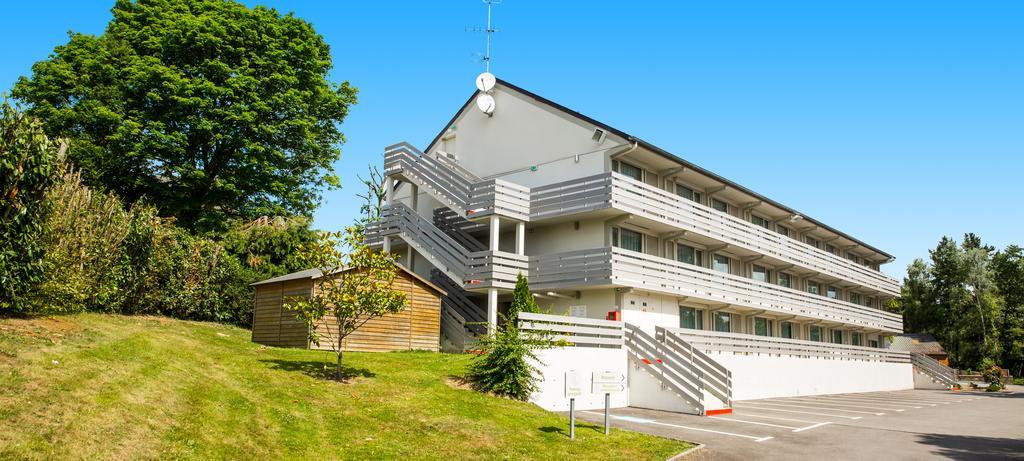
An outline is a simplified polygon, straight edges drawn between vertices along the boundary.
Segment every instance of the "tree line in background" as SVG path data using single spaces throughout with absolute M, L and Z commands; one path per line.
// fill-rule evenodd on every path
M 968 233 L 960 243 L 945 236 L 930 253 L 930 261 L 916 259 L 909 266 L 900 297 L 894 303 L 894 308 L 903 314 L 906 332 L 933 334 L 947 351 L 953 367 L 972 370 L 984 370 L 996 365 L 1009 369 L 1014 376 L 1024 376 L 1024 250 L 1016 245 L 1011 245 L 1002 250 L 983 244 L 980 237 Z
M 251 321 L 251 282 L 301 269 L 295 251 L 319 238 L 309 225 L 323 189 L 339 186 L 331 165 L 340 157 L 340 125 L 356 98 L 356 88 L 327 79 L 332 63 L 327 44 L 307 21 L 263 7 L 249 8 L 236 2 L 219 0 L 117 0 L 105 32 L 99 36 L 71 33 L 69 42 L 32 67 L 32 75 L 20 78 L 10 94 L 24 109 L 4 101 L 0 110 L 0 292 L 0 314 L 37 314 L 85 311 L 164 314 L 182 318 L 225 321 L 246 325 Z

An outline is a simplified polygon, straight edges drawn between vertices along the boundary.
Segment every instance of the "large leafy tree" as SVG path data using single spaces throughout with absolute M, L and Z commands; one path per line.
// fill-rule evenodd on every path
M 992 264 L 995 275 L 995 282 L 1004 301 L 1004 307 L 1001 322 L 1001 338 L 1003 354 L 1003 365 L 1011 370 L 1015 376 L 1024 376 L 1024 250 L 1016 245 L 1011 245 L 994 255 Z
M 47 134 L 70 139 L 69 159 L 83 171 L 86 183 L 115 191 L 130 203 L 146 196 L 164 215 L 173 216 L 188 227 L 203 230 L 223 228 L 228 219 L 291 214 L 310 215 L 320 201 L 320 189 L 339 185 L 329 166 L 340 156 L 339 145 L 344 139 L 339 126 L 356 100 L 356 89 L 347 83 L 332 83 L 327 76 L 333 65 L 327 44 L 307 21 L 263 7 L 250 8 L 229 0 L 118 0 L 112 10 L 113 18 L 101 36 L 71 33 L 69 43 L 57 47 L 49 58 L 34 65 L 31 76 L 19 79 L 11 95 L 31 104 L 30 113 L 44 121 Z

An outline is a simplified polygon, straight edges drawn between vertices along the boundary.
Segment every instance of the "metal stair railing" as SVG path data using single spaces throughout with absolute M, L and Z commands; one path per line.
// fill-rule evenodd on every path
M 936 382 L 950 388 L 957 384 L 957 376 L 955 370 L 930 357 L 925 354 L 918 352 L 911 352 L 911 362 L 915 370 L 927 376 Z
M 486 230 L 488 226 L 486 224 L 470 221 L 464 218 L 452 209 L 441 207 L 434 210 L 433 215 L 433 222 L 435 226 L 456 240 L 471 251 L 484 251 L 488 250 L 487 245 L 479 240 L 471 234 L 471 230 Z
M 466 296 L 465 290 L 458 284 L 445 275 L 444 273 L 436 269 L 432 269 L 431 274 L 431 280 L 442 289 L 446 291 L 447 295 L 442 298 L 442 307 L 457 313 L 463 320 L 466 329 L 478 334 L 486 332 L 486 328 L 483 324 L 486 320 L 486 316 L 484 311 L 479 306 Z
M 664 344 L 684 359 L 700 378 L 701 388 L 706 390 L 720 400 L 725 403 L 727 407 L 732 407 L 732 376 L 731 371 L 689 343 L 685 341 L 678 335 L 659 325 L 656 329 L 656 340 Z
M 704 414 L 706 409 L 704 394 L 700 386 L 701 378 L 684 366 L 685 360 L 677 354 L 636 326 L 626 322 L 624 330 L 624 342 L 627 352 L 636 364 L 658 380 L 660 384 L 685 402 L 696 407 L 699 414 Z

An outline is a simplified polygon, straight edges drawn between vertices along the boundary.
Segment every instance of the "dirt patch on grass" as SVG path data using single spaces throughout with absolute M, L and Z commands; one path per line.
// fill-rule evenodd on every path
M 472 383 L 465 378 L 460 376 L 447 376 L 444 381 L 447 385 L 453 388 L 463 390 L 473 390 Z
M 76 323 L 60 317 L 40 317 L 36 318 L 23 319 L 13 318 L 0 320 L 0 333 L 7 335 L 28 337 L 27 338 L 48 340 L 55 343 L 58 343 L 71 334 L 80 330 L 81 326 Z

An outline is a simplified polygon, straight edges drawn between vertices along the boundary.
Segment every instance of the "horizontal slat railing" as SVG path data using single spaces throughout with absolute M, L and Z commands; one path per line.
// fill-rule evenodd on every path
M 451 279 L 438 269 L 432 269 L 431 274 L 431 281 L 447 293 L 442 299 L 442 307 L 453 311 L 459 314 L 465 320 L 466 328 L 475 333 L 481 334 L 487 331 L 484 322 L 486 322 L 486 314 L 483 308 L 480 307 L 467 296 L 462 286 Z
M 433 224 L 438 228 L 456 240 L 470 251 L 482 251 L 487 250 L 487 245 L 471 234 L 472 231 L 476 231 L 482 229 L 486 230 L 487 225 L 483 223 L 479 223 L 467 220 L 452 209 L 441 207 L 434 210 L 433 219 Z
M 483 288 L 487 287 L 512 288 L 519 273 L 527 274 L 529 265 L 527 257 L 501 251 L 490 251 L 470 252 L 456 240 L 402 203 L 395 203 L 385 207 L 381 220 L 367 227 L 367 243 L 375 247 L 382 245 L 384 237 L 399 236 L 426 258 L 438 269 L 450 278 L 458 281 L 468 288 Z
M 519 322 L 519 328 L 525 332 L 543 332 L 553 341 L 563 341 L 578 347 L 612 347 L 621 348 L 623 344 L 623 322 L 593 319 L 525 312 L 520 312 L 518 316 Z
M 482 180 L 464 173 L 464 168 L 454 169 L 450 160 L 443 160 L 426 155 L 406 142 L 387 147 L 385 153 L 385 175 L 399 177 L 422 187 L 429 193 L 450 206 L 464 216 L 482 216 L 493 213 L 515 219 L 525 221 L 529 220 L 530 193 L 529 188 L 499 179 Z
M 530 284 L 536 289 L 552 289 L 591 285 L 621 285 L 681 296 L 697 298 L 713 302 L 766 310 L 773 312 L 860 326 L 892 332 L 902 332 L 902 318 L 896 314 L 843 301 L 800 291 L 671 260 L 613 247 L 601 248 L 534 257 L 530 261 Z
M 669 331 L 695 347 L 708 352 L 729 352 L 737 354 L 781 356 L 838 360 L 853 360 L 895 363 L 911 363 L 910 353 L 878 348 L 770 337 L 764 337 L 746 334 L 718 332 L 677 328 L 665 328 Z
M 800 266 L 896 296 L 900 294 L 900 282 L 885 274 L 746 221 L 617 173 L 608 173 L 611 177 L 614 208 L 652 219 L 688 231 L 714 238 L 728 244 L 732 244 Z M 593 178 L 583 178 L 589 182 Z
M 952 387 L 957 384 L 957 375 L 955 370 L 928 356 L 922 353 L 916 352 L 911 352 L 911 360 L 915 368 L 931 378 L 935 381 L 948 387 Z

